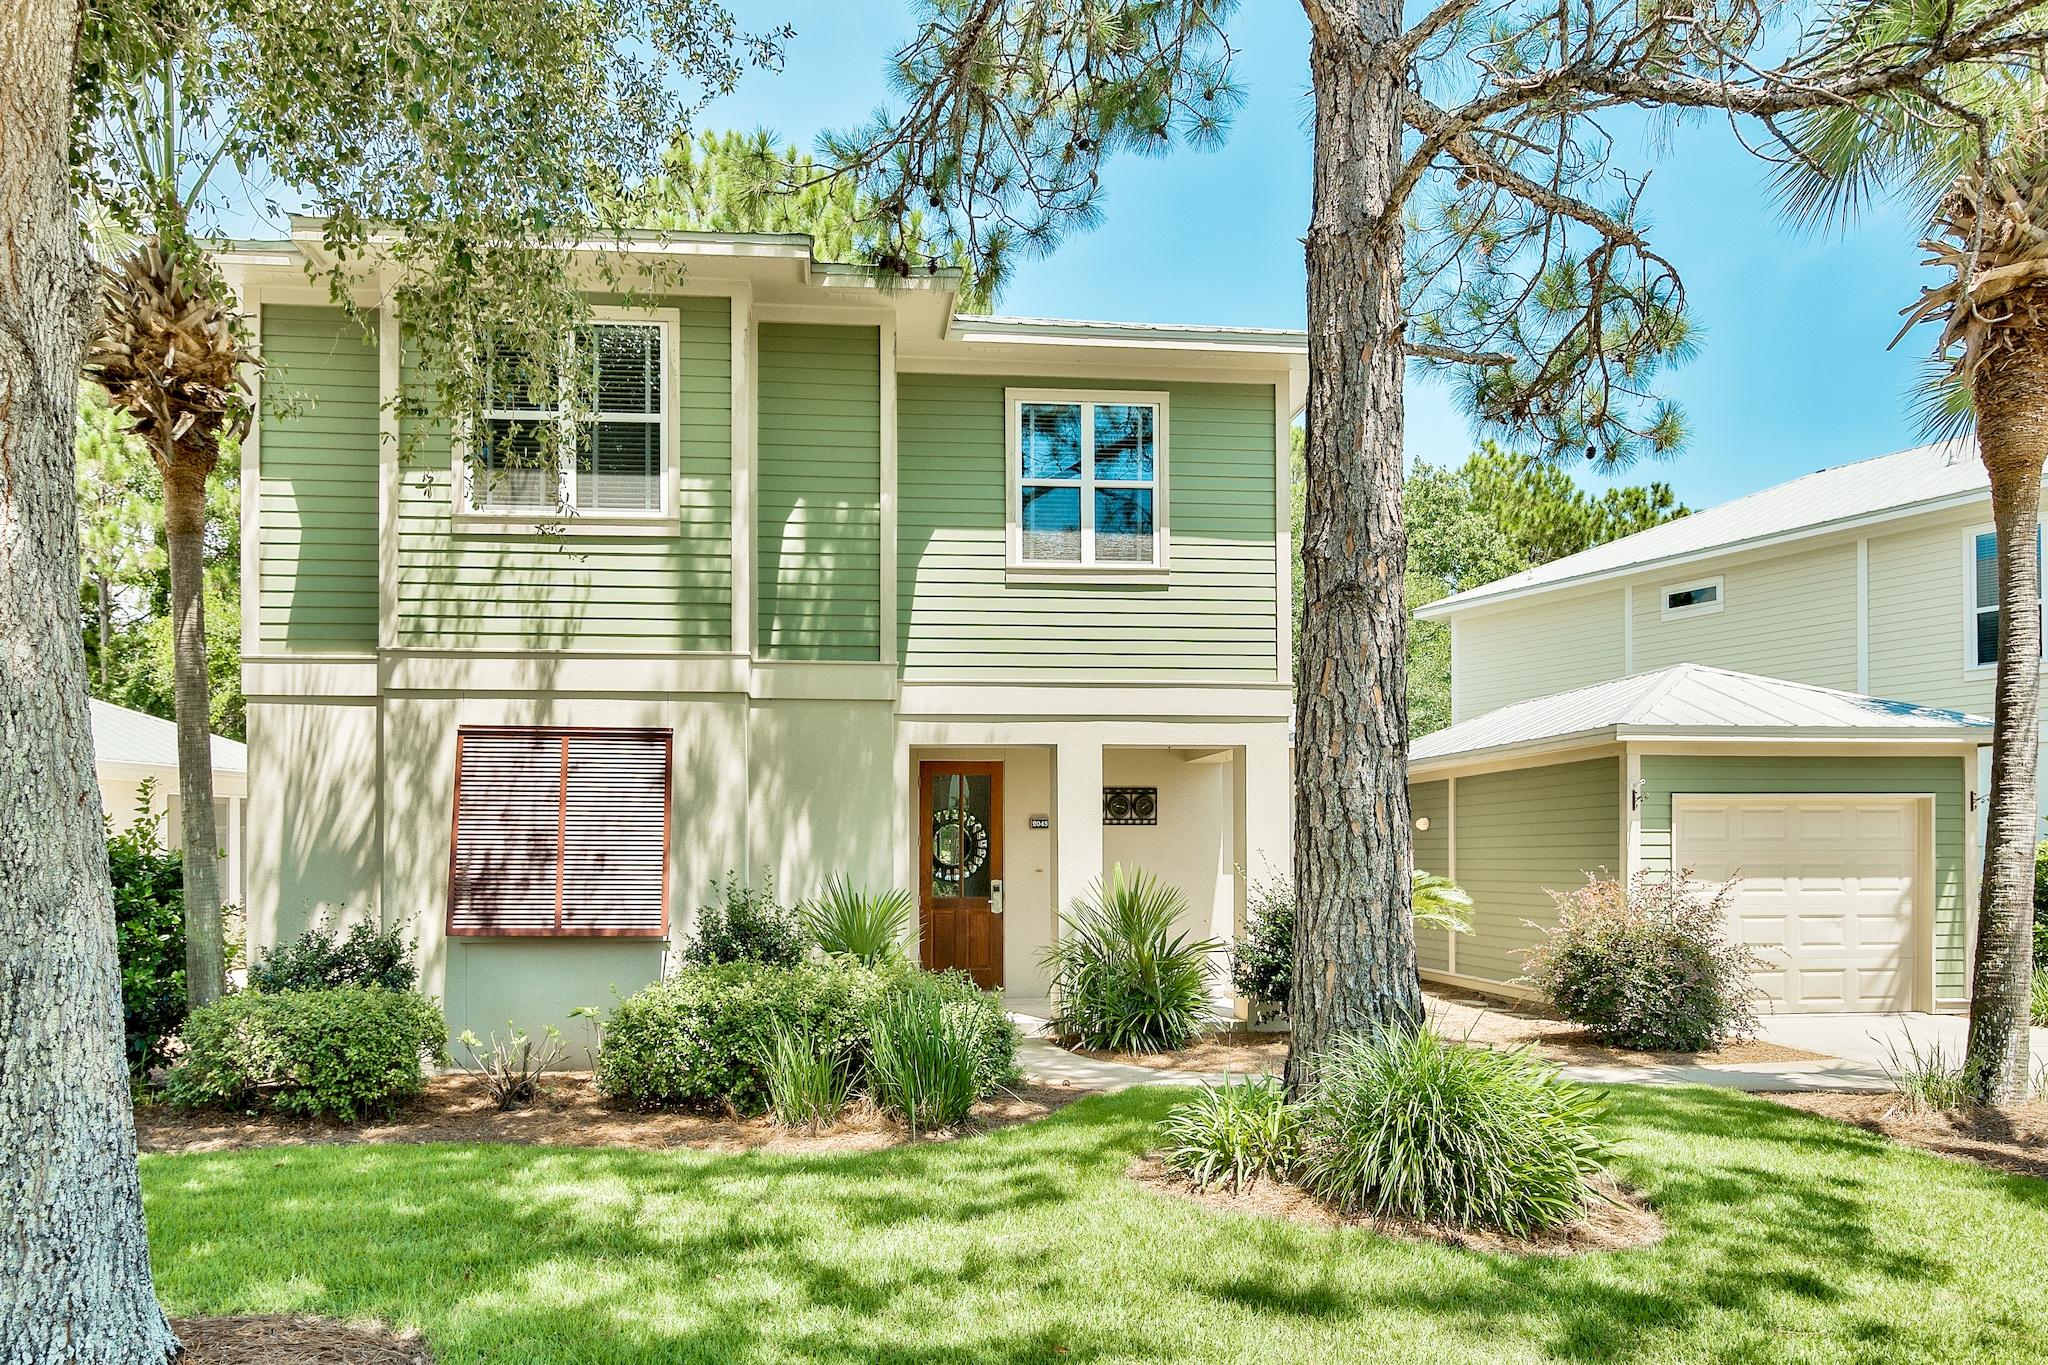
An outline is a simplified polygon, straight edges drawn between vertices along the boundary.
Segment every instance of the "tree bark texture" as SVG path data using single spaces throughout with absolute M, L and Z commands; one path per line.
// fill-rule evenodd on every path
M 80 579 L 73 455 L 76 386 L 89 288 L 70 196 L 67 164 L 77 2 L 22 0 L 0 10 L 0 236 L 0 1364 L 161 1365 L 178 1347 L 153 1293 L 138 1179 L 111 897 L 93 762 L 83 645 L 77 625 Z
M 168 449 L 159 462 L 163 470 L 173 638 L 174 702 L 177 733 L 188 1004 L 194 1009 L 219 999 L 225 988 L 218 831 L 216 827 L 211 766 L 210 685 L 204 622 L 204 546 L 206 469 Z M 157 439 L 169 442 L 168 429 L 156 433 Z
M 1314 205 L 1307 242 L 1309 369 L 1306 423 L 1306 507 L 1301 560 L 1305 607 L 1296 664 L 1297 742 L 1295 970 L 1287 1086 L 1298 1094 L 1312 1078 L 1317 1055 L 1338 1035 L 1421 1021 L 1422 1010 L 1410 908 L 1412 856 L 1406 783 L 1405 613 L 1403 591 L 1406 551 L 1401 502 L 1404 357 L 1401 330 L 1402 215 L 1388 202 L 1399 165 L 1406 62 L 1396 47 L 1402 20 L 1397 0 L 1366 0 L 1353 28 L 1317 29 L 1309 56 L 1315 96 Z
M 2038 830 L 2037 782 L 2042 645 L 2037 537 L 2044 458 L 2048 460 L 2048 342 L 2024 343 L 1985 358 L 1974 377 L 1973 393 L 1981 455 L 1989 471 L 1998 549 L 1999 652 L 1997 661 L 1988 818 L 1972 982 L 1972 1010 L 1965 1065 L 1971 1091 L 1979 1103 L 2006 1104 L 2026 1098 L 2030 1084 L 2030 1004 L 2035 850 Z

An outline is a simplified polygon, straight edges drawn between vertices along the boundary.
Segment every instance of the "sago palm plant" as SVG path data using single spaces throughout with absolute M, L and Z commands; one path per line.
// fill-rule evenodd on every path
M 1412 873 L 1412 903 L 1415 922 L 1418 928 L 1430 928 L 1458 933 L 1471 933 L 1470 913 L 1473 907 L 1472 897 L 1448 878 L 1416 868 Z
M 2042 630 L 2037 536 L 2044 460 L 2048 460 L 2048 90 L 2039 50 L 2015 54 L 2004 65 L 1937 68 L 1911 85 L 1795 116 L 1781 126 L 1790 151 L 1777 182 L 1790 217 L 1825 225 L 1845 220 L 1880 196 L 1906 201 L 1929 224 L 1922 246 L 1941 278 L 1908 307 L 1900 337 L 1919 323 L 1942 327 L 1930 357 L 1925 409 L 1933 429 L 1955 437 L 1975 425 L 1979 453 L 1988 472 L 1997 543 L 1998 639 L 1990 800 L 1966 1071 L 1978 1102 L 2007 1103 L 2026 1094 Z M 1835 21 L 1845 49 L 1880 53 L 1935 29 L 1991 12 L 1999 0 L 1891 0 L 1881 5 L 1850 7 Z
M 1187 906 L 1183 893 L 1149 873 L 1115 866 L 1062 916 L 1058 941 L 1042 956 L 1054 986 L 1054 1031 L 1087 1047 L 1118 1051 L 1157 1051 L 1181 1048 L 1197 1037 L 1210 1015 L 1209 983 L 1212 956 L 1224 946 L 1216 940 L 1192 938 L 1175 925 Z
M 901 957 L 913 910 L 911 893 L 900 888 L 876 892 L 854 887 L 843 875 L 833 874 L 822 894 L 798 907 L 800 917 L 808 937 L 828 956 L 848 956 L 870 966 Z

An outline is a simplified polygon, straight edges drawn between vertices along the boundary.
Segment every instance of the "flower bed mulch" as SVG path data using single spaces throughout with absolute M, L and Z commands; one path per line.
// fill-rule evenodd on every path
M 1763 1097 L 1802 1111 L 1846 1122 L 1894 1140 L 1947 1157 L 1975 1162 L 2001 1171 L 2048 1179 L 2048 1100 L 2038 1099 L 2006 1109 L 1974 1109 L 1949 1113 L 1908 1111 L 1897 1095 L 1864 1092 L 1771 1093 Z
M 1187 1200 L 1214 1211 L 1270 1218 L 1325 1228 L 1348 1226 L 1407 1241 L 1433 1242 L 1474 1250 L 1545 1256 L 1626 1250 L 1655 1244 L 1666 1232 L 1662 1219 L 1639 1195 L 1608 1176 L 1594 1182 L 1599 1197 L 1579 1223 L 1531 1238 L 1519 1238 L 1495 1231 L 1364 1214 L 1343 1214 L 1297 1186 L 1272 1180 L 1258 1180 L 1239 1193 L 1224 1185 L 1199 1189 L 1155 1156 L 1138 1159 L 1127 1172 L 1132 1180 L 1162 1196 Z
M 284 1314 L 265 1314 L 171 1319 L 171 1325 L 184 1346 L 177 1365 L 430 1365 L 434 1358 L 416 1334 L 369 1325 L 341 1323 L 314 1317 Z
M 1205 1037 L 1178 1051 L 1135 1053 L 1100 1051 L 1077 1048 L 1069 1049 L 1080 1055 L 1158 1070 L 1251 1075 L 1278 1074 L 1284 1067 L 1289 1041 L 1288 1033 L 1229 1030 Z
M 1445 1038 L 1490 1046 L 1527 1047 L 1546 1060 L 1567 1064 L 1599 1066 L 1704 1065 L 1831 1060 L 1822 1054 L 1759 1040 L 1734 1041 L 1704 1053 L 1635 1051 L 1602 1044 L 1578 1025 L 1559 1018 L 1534 1005 L 1508 1003 L 1478 995 L 1432 988 L 1424 991 L 1429 1017 Z
M 431 1077 L 423 1095 L 402 1105 L 395 1115 L 354 1125 L 215 1111 L 180 1111 L 161 1104 L 144 1104 L 136 1110 L 138 1141 L 143 1153 L 222 1151 L 276 1145 L 371 1143 L 485 1142 L 592 1147 L 691 1148 L 715 1151 L 765 1150 L 792 1153 L 874 1150 L 920 1141 L 940 1140 L 1038 1119 L 1092 1092 L 1078 1087 L 1036 1082 L 1021 1083 L 976 1105 L 968 1123 L 958 1130 L 912 1137 L 897 1123 L 863 1105 L 849 1110 L 840 1123 L 820 1133 L 778 1127 L 767 1119 L 678 1111 L 642 1111 L 611 1102 L 596 1092 L 587 1073 L 551 1074 L 535 1104 L 508 1111 L 497 1110 L 476 1079 L 460 1072 Z

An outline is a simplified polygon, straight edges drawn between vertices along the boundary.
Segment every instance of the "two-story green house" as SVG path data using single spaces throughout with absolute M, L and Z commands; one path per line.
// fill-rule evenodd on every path
M 1294 332 L 958 316 L 950 277 L 889 281 L 816 259 L 802 236 L 679 235 L 625 246 L 660 284 L 595 302 L 599 402 L 574 470 L 494 469 L 438 424 L 407 433 L 405 325 L 368 282 L 369 335 L 306 281 L 318 225 L 298 222 L 289 240 L 241 245 L 224 259 L 266 357 L 264 414 L 244 447 L 244 670 L 249 738 L 248 931 L 257 952 L 325 914 L 407 924 L 418 936 L 425 989 L 443 998 L 452 1029 L 550 1023 L 658 977 L 716 878 L 735 872 L 798 900 L 840 871 L 859 884 L 916 888 L 920 956 L 1029 1003 L 1047 993 L 1039 961 L 1063 907 L 1114 862 L 1153 869 L 1186 892 L 1191 930 L 1228 935 L 1241 920 L 1245 877 L 1289 865 L 1289 427 L 1305 389 L 1305 339 Z M 528 405 L 484 414 L 485 424 L 549 419 Z

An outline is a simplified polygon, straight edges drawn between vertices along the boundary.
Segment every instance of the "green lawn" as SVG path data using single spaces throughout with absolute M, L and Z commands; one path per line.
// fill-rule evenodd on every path
M 2026 1361 L 2048 1359 L 2048 1184 L 1947 1162 L 1758 1100 L 1707 1089 L 1618 1092 L 1613 1118 L 1621 1172 L 1651 1197 L 1671 1225 L 1666 1241 L 1645 1251 L 1526 1260 L 1223 1215 L 1143 1191 L 1121 1177 L 1174 1095 L 1157 1089 L 1087 1100 L 1043 1121 L 958 1143 L 862 1155 L 805 1158 L 480 1146 L 331 1146 L 143 1159 L 158 1285 L 173 1314 L 287 1310 L 377 1318 L 422 1328 L 441 1362 L 780 1361 L 1348 1361 L 1681 1360 Z

